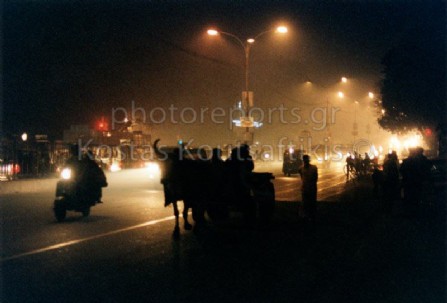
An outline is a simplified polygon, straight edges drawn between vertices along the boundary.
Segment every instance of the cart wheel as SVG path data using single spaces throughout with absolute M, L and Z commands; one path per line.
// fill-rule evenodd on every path
M 58 222 L 62 222 L 66 217 L 66 206 L 65 199 L 60 199 L 62 200 L 55 200 L 54 203 L 54 213 L 56 218 Z

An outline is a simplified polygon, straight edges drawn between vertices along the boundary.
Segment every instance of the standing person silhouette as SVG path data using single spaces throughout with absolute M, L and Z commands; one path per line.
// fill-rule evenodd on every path
M 253 223 L 256 216 L 256 205 L 253 199 L 250 180 L 252 171 L 254 170 L 254 164 L 250 152 L 249 146 L 244 144 L 232 150 L 230 158 L 226 160 L 225 165 L 226 172 L 228 173 L 229 180 L 234 197 L 238 204 L 242 207 L 247 223 Z
M 82 160 L 85 168 L 85 173 L 83 185 L 86 194 L 92 197 L 98 203 L 102 203 L 102 187 L 107 187 L 107 180 L 105 175 L 103 171 L 95 160 L 95 157 L 92 151 L 88 150 L 84 156 Z
M 383 175 L 384 179 L 383 188 L 384 192 L 383 194 L 384 210 L 391 211 L 393 206 L 393 202 L 400 199 L 399 166 L 399 162 L 397 154 L 394 150 L 392 153 L 388 154 L 386 159 L 383 165 Z
M 317 186 L 318 176 L 318 170 L 317 166 L 310 164 L 310 155 L 303 155 L 303 165 L 300 167 L 299 172 L 302 182 L 302 188 L 301 186 L 303 209 L 305 218 L 311 222 L 312 224 L 315 223 L 316 217 Z
M 419 215 L 419 207 L 423 199 L 424 192 L 429 181 L 431 163 L 423 154 L 423 149 L 419 147 L 410 150 L 410 155 L 402 163 L 400 170 L 402 176 L 403 194 L 403 200 L 410 215 L 415 216 Z

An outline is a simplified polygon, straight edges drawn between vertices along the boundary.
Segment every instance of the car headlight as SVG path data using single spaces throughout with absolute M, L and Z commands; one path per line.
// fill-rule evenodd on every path
M 71 173 L 72 173 L 70 168 L 64 168 L 61 173 L 61 177 L 62 179 L 67 180 L 71 179 Z
M 111 168 L 110 166 L 110 171 L 112 172 L 116 172 L 122 169 L 120 167 L 117 163 L 112 163 Z
M 271 158 L 271 157 L 270 153 L 263 153 L 263 160 L 270 160 Z
M 159 163 L 150 162 L 145 164 L 147 170 L 150 178 L 155 178 L 160 172 L 160 168 L 158 164 Z

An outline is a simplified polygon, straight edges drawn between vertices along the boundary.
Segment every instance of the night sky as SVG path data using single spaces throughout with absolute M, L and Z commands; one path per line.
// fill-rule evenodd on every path
M 43 1 L 3 1 L 3 132 L 8 133 L 44 133 L 60 138 L 63 130 L 74 124 L 91 124 L 102 115 L 110 119 L 113 108 L 122 107 L 129 108 L 132 102 L 148 111 L 155 107 L 169 107 L 170 103 L 178 107 L 231 106 L 238 100 L 243 89 L 243 55 L 237 44 L 228 39 L 213 40 L 204 33 L 211 25 L 244 39 L 282 23 L 290 27 L 287 36 L 264 35 L 252 48 L 250 79 L 257 106 L 268 107 L 276 104 L 297 105 L 315 102 L 310 96 L 297 92 L 298 86 L 309 80 L 323 88 L 331 87 L 343 76 L 354 79 L 364 87 L 378 92 L 382 68 L 380 62 L 385 53 L 413 28 L 427 26 L 433 14 L 445 9 L 445 4 L 433 1 L 150 1 Z M 170 132 L 162 125 L 153 126 L 157 136 L 196 136 L 199 141 L 209 135 L 201 124 L 177 125 L 170 126 Z M 224 138 L 231 138 L 231 133 L 226 126 L 216 126 L 215 131 Z M 266 125 L 265 134 L 277 132 L 274 127 Z

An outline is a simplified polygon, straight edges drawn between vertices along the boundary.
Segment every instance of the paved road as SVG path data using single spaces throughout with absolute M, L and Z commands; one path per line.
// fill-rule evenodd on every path
M 2 258 L 8 259 L 43 251 L 81 239 L 116 233 L 122 230 L 126 231 L 131 229 L 173 220 L 172 213 L 172 207 L 163 208 L 163 199 L 162 188 L 157 179 L 148 179 L 144 169 L 137 169 L 108 174 L 109 187 L 105 189 L 103 199 L 106 203 L 93 207 L 90 218 L 81 218 L 79 213 L 69 212 L 65 224 L 56 224 L 52 211 L 52 202 L 54 198 L 54 190 L 57 179 L 17 181 L 26 184 L 4 184 L 19 189 L 19 192 L 3 195 L 1 204 L 2 216 L 3 241 L 4 245 L 0 248 Z M 278 173 L 274 182 L 277 202 L 298 202 L 300 198 L 300 187 L 301 181 L 298 176 L 285 177 Z M 332 171 L 320 171 L 318 198 L 322 201 L 343 191 L 345 182 L 340 173 Z M 261 170 L 267 168 L 259 165 Z M 276 167 L 270 167 L 275 171 Z
M 105 203 L 92 209 L 91 217 L 85 219 L 72 213 L 65 224 L 56 223 L 51 212 L 51 204 L 54 193 L 51 184 L 29 192 L 1 196 L 2 230 L 2 302 L 242 302 L 338 302 L 342 301 L 369 302 L 436 302 L 444 298 L 445 249 L 441 220 L 429 220 L 430 224 L 413 224 L 412 219 L 402 219 L 400 206 L 396 205 L 392 213 L 382 215 L 376 202 L 370 199 L 368 186 L 358 187 L 345 183 L 342 176 L 330 171 L 322 171 L 319 186 L 319 225 L 312 230 L 298 219 L 299 177 L 278 177 L 274 180 L 278 199 L 276 216 L 270 226 L 246 227 L 238 214 L 223 222 L 210 223 L 206 228 L 190 232 L 183 231 L 180 240 L 172 240 L 172 209 L 163 207 L 160 185 L 143 178 L 142 169 L 109 175 L 109 187 L 104 192 Z M 47 180 L 54 185 L 57 180 Z

